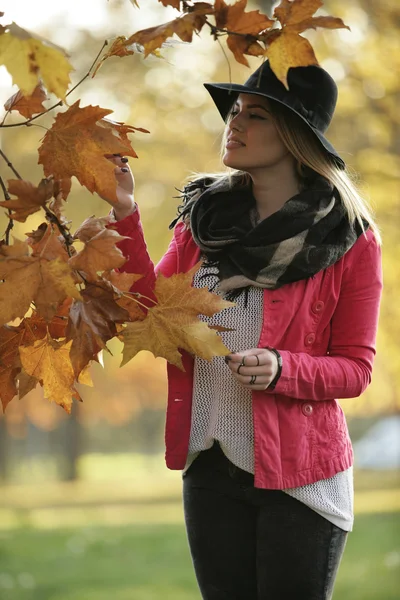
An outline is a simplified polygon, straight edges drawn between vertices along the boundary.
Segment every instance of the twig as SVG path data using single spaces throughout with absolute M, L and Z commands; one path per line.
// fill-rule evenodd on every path
M 63 101 L 61 100 L 55 104 L 41 113 L 27 120 L 20 123 L 4 124 L 4 119 L 0 126 L 1 127 L 5 128 L 23 126 L 23 125 L 28 126 L 35 120 L 59 106 L 63 106 Z M 93 68 L 106 45 L 108 45 L 108 41 L 105 40 L 101 48 L 85 76 L 66 94 L 66 98 L 82 83 L 90 76 L 90 73 Z
M 9 219 L 9 223 L 7 227 L 4 236 L 5 234 L 5 241 L 6 245 L 10 245 L 9 244 L 10 233 L 14 226 L 14 221 L 11 219 Z M 10 195 L 9 195 L 5 185 L 0 175 L 0 185 L 3 191 L 4 197 L 6 201 L 10 201 Z M 7 214 L 11 215 L 11 211 L 9 209 Z
M 44 212 L 45 210 L 47 220 L 51 223 L 55 224 L 63 237 L 65 241 L 66 245 L 66 249 L 70 258 L 72 255 L 69 247 L 73 244 L 73 239 L 71 235 L 67 229 L 62 225 L 57 217 L 47 206 L 43 206 Z
M 12 164 L 2 150 L 0 148 L 0 156 L 4 159 L 6 163 L 10 168 L 16 176 L 17 178 L 21 180 L 23 179 L 16 170 Z

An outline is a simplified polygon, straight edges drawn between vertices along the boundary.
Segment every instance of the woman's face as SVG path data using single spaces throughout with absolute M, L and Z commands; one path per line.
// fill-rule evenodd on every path
M 261 96 L 250 94 L 240 94 L 232 109 L 231 118 L 227 126 L 227 137 L 223 159 L 223 163 L 227 166 L 250 173 L 257 169 L 269 167 L 277 167 L 281 162 L 295 161 L 282 141 L 275 126 L 269 110 L 268 100 Z

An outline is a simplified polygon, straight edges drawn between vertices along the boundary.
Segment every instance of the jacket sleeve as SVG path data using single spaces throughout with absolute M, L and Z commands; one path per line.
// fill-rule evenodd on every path
M 371 381 L 376 339 L 382 284 L 381 251 L 375 237 L 372 235 L 367 245 L 343 275 L 342 285 L 338 302 L 331 323 L 331 335 L 327 355 L 322 357 L 311 356 L 306 353 L 293 353 L 284 350 L 280 351 L 283 361 L 282 374 L 274 389 L 266 392 L 288 396 L 293 398 L 318 401 L 336 398 L 356 398 L 364 391 Z
M 136 211 L 127 217 L 114 223 L 113 227 L 119 234 L 128 238 L 120 242 L 118 246 L 126 258 L 126 262 L 119 270 L 123 272 L 142 274 L 144 276 L 134 283 L 130 291 L 142 294 L 145 297 L 141 300 L 149 307 L 153 306 L 153 302 L 146 301 L 146 298 L 155 299 L 154 292 L 155 281 L 157 272 L 162 272 L 165 276 L 169 276 L 177 272 L 177 249 L 175 233 L 167 251 L 158 264 L 155 267 L 149 255 L 140 218 L 139 208 L 136 206 Z

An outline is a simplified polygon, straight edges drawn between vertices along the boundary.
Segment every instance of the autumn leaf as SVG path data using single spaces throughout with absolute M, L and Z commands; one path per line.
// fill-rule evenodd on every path
M 128 45 L 126 36 L 118 36 L 114 41 L 106 53 L 104 53 L 92 74 L 92 79 L 96 75 L 98 71 L 104 62 L 104 61 L 113 56 L 122 57 L 134 54 L 136 48 L 134 44 Z
M 191 42 L 195 31 L 199 32 L 202 28 L 206 21 L 206 14 L 210 14 L 213 10 L 203 7 L 197 10 L 186 14 L 178 18 L 158 26 L 139 31 L 134 34 L 127 40 L 126 44 L 130 45 L 134 43 L 138 44 L 144 47 L 144 51 L 145 57 L 152 53 L 157 49 L 161 47 L 166 40 L 176 34 L 183 42 Z
M 236 60 L 240 63 L 249 66 L 248 62 L 244 55 L 245 54 L 256 56 L 263 56 L 266 50 L 251 35 L 257 35 L 272 25 L 275 22 L 265 15 L 256 10 L 245 12 L 247 0 L 240 0 L 234 4 L 230 5 L 226 4 L 224 0 L 216 0 L 215 5 L 215 18 L 217 27 L 241 35 L 235 35 L 229 34 L 227 38 L 227 45 L 234 55 Z
M 21 369 L 19 361 L 19 354 L 18 350 L 21 339 L 21 333 L 17 328 L 4 326 L 0 328 L 0 397 L 4 411 L 8 404 L 18 392 L 15 380 Z
M 314 65 L 319 65 L 311 45 L 308 40 L 296 34 L 284 32 L 268 46 L 266 53 L 269 59 L 271 67 L 278 79 L 288 88 L 287 78 L 287 74 L 290 67 Z
M 180 9 L 180 0 L 159 0 L 165 7 L 170 6 L 178 10 Z
M 114 130 L 123 143 L 127 145 L 130 143 L 127 133 L 134 133 L 137 131 L 143 133 L 150 133 L 150 131 L 144 128 L 140 128 L 131 126 L 123 123 L 111 120 L 111 119 L 104 118 L 100 120 L 96 123 L 100 126 Z M 137 157 L 136 153 L 134 153 L 134 157 Z
M 281 0 L 281 3 L 274 9 L 274 15 L 280 22 L 282 26 L 297 23 L 309 18 L 321 7 L 323 6 L 323 0 Z
M 92 192 L 96 192 L 107 199 L 117 202 L 114 172 L 115 166 L 104 155 L 118 153 L 133 157 L 137 156 L 126 135 L 120 136 L 117 128 L 111 129 L 97 124 L 102 119 L 113 111 L 96 106 L 90 106 L 79 108 L 79 99 L 65 112 L 57 115 L 51 128 L 45 135 L 39 150 L 39 163 L 43 165 L 46 177 L 51 174 L 57 179 L 75 176 L 82 185 Z
M 119 248 L 115 245 L 126 238 L 126 236 L 121 236 L 115 230 L 106 229 L 98 233 L 85 243 L 83 250 L 69 260 L 70 267 L 78 271 L 83 271 L 92 281 L 97 279 L 97 273 L 103 271 L 121 267 L 127 261 Z
M 1 201 L 0 205 L 10 210 L 9 218 L 21 222 L 25 222 L 28 216 L 40 210 L 51 198 L 53 194 L 53 180 L 48 178 L 42 179 L 37 187 L 28 181 L 20 180 L 8 180 L 8 190 L 9 194 L 17 196 L 17 199 L 13 199 L 6 201 Z
M 308 29 L 324 28 L 331 29 L 338 29 L 345 28 L 349 30 L 351 28 L 345 25 L 342 19 L 329 16 L 320 16 L 306 19 L 297 23 L 290 24 L 285 27 L 285 32 L 297 33 L 301 33 Z
M 135 274 L 120 272 L 114 270 L 107 273 L 103 273 L 103 278 L 110 283 L 115 294 L 115 301 L 119 306 L 128 312 L 129 316 L 126 320 L 130 321 L 143 320 L 146 316 L 138 303 L 135 299 L 134 294 L 129 293 L 134 283 L 144 276 L 141 274 Z
M 32 345 L 25 347 L 21 347 L 19 351 L 22 365 L 27 374 L 39 381 L 43 387 L 45 397 L 61 406 L 70 414 L 71 409 L 73 392 L 73 385 L 75 376 L 69 356 L 72 341 L 65 343 L 56 342 L 48 336 L 46 338 L 37 341 Z
M 69 74 L 73 69 L 62 49 L 12 23 L 0 28 L 0 63 L 5 66 L 23 95 L 32 95 L 38 83 L 42 80 L 47 90 L 65 101 L 66 92 L 70 81 Z
M 141 350 L 148 350 L 156 356 L 161 356 L 179 368 L 183 370 L 180 348 L 208 360 L 217 355 L 225 355 L 230 352 L 224 345 L 215 330 L 209 329 L 206 324 L 198 319 L 199 314 L 210 316 L 221 310 L 235 305 L 226 301 L 216 294 L 211 293 L 206 289 L 199 289 L 191 287 L 192 277 L 199 267 L 199 263 L 187 273 L 182 273 L 166 278 L 159 273 L 155 287 L 155 295 L 159 303 L 148 310 L 146 317 L 143 321 L 128 323 L 121 335 L 124 343 L 122 367 Z
M 39 114 L 46 110 L 42 103 L 48 98 L 45 90 L 41 84 L 38 84 L 31 95 L 24 95 L 20 90 L 8 99 L 4 105 L 5 110 L 9 112 L 14 111 L 18 111 L 23 116 L 29 119 L 36 114 Z
M 67 339 L 72 339 L 71 354 L 71 359 L 76 377 L 84 369 L 91 360 L 97 360 L 97 355 L 100 350 L 106 348 L 106 342 L 117 334 L 117 323 L 123 323 L 130 318 L 128 312 L 115 301 L 113 290 L 99 284 L 95 285 L 88 285 L 82 292 L 82 301 L 74 302 L 71 307 L 70 314 L 70 319 L 67 330 Z
M 18 317 L 23 317 L 33 301 L 38 311 L 45 319 L 50 320 L 56 313 L 59 304 L 69 296 L 79 299 L 81 297 L 75 285 L 69 265 L 58 258 L 54 260 L 43 259 L 39 256 L 30 256 L 26 254 L 22 244 L 16 248 L 22 247 L 19 253 L 0 257 L 0 308 L 0 326 L 9 322 Z
M 45 223 L 40 226 L 39 232 L 40 230 L 44 234 L 35 238 L 28 237 L 27 241 L 33 251 L 31 256 L 39 256 L 48 260 L 53 260 L 58 258 L 65 262 L 67 262 L 70 258 L 65 245 L 63 237 L 59 233 L 56 227 Z M 41 228 L 44 224 L 45 228 Z M 31 233 L 35 235 L 35 231 Z
M 92 216 L 84 220 L 82 224 L 78 228 L 75 232 L 73 237 L 85 243 L 92 239 L 94 237 L 100 232 L 106 230 L 108 226 L 112 223 L 110 216 L 102 217 L 96 217 Z

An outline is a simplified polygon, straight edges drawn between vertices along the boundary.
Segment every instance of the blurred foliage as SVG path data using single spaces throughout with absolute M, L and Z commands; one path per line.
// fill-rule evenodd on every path
M 342 405 L 349 417 L 397 412 L 400 407 L 400 354 L 398 343 L 400 336 L 400 313 L 397 259 L 400 245 L 397 229 L 400 221 L 399 183 L 400 175 L 400 120 L 398 108 L 400 97 L 400 6 L 397 0 L 387 0 L 379 4 L 371 0 L 354 0 L 350 3 L 333 0 L 325 0 L 325 13 L 338 15 L 351 27 L 351 31 L 326 32 L 320 31 L 308 34 L 320 62 L 336 79 L 339 89 L 339 101 L 336 114 L 328 136 L 352 169 L 359 174 L 365 194 L 370 197 L 383 233 L 383 256 L 385 281 L 374 382 L 361 398 L 347 401 Z M 149 56 L 145 61 L 140 54 L 108 60 L 94 79 L 87 79 L 68 99 L 70 104 L 81 98 L 81 105 L 91 104 L 115 110 L 111 118 L 151 130 L 149 135 L 138 133 L 131 138 L 140 159 L 130 161 L 136 177 L 136 192 L 150 253 L 156 263 L 168 245 L 171 235 L 168 225 L 176 214 L 178 190 L 193 172 L 221 170 L 219 152 L 223 123 L 203 85 L 204 81 L 244 81 L 250 74 L 249 70 L 226 57 L 219 45 L 204 33 L 190 45 L 177 42 L 163 50 L 163 60 Z M 86 427 L 99 427 L 106 423 L 117 427 L 134 419 L 144 412 L 158 412 L 163 408 L 166 396 L 165 363 L 144 352 L 120 370 L 120 348 L 117 342 L 110 346 L 113 356 L 105 354 L 105 369 L 93 366 L 94 388 L 81 388 L 84 403 L 77 412 L 77 420 Z M 126 0 L 112 0 L 107 3 L 108 26 L 67 31 L 61 20 L 47 24 L 34 31 L 71 51 L 74 67 L 73 84 L 84 75 L 101 46 L 105 36 L 130 35 L 141 27 L 165 22 L 174 11 L 164 8 L 154 0 L 138 11 Z M 44 131 L 39 127 L 1 129 L 1 147 L 23 177 L 37 184 L 43 174 L 37 162 L 37 148 Z M 49 431 L 66 418 L 59 408 L 43 400 L 38 389 L 19 402 L 14 401 L 8 406 L 6 418 L 8 430 L 15 438 L 24 437 L 29 422 Z M 91 194 L 74 181 L 66 212 L 72 223 L 72 232 L 88 215 L 105 215 L 109 207 L 97 196 Z M 14 235 L 21 238 L 43 220 L 35 214 L 26 224 L 15 224 Z M 3 161 L 0 165 L 0 175 L 5 179 L 14 178 Z M 53 118 L 47 115 L 35 123 L 48 128 Z M 0 229 L 5 230 L 7 218 L 0 214 Z M 265 1 L 248 4 L 264 9 Z M 252 59 L 251 69 L 258 67 L 259 59 Z M 10 87 L 9 96 L 16 91 Z M 159 434 L 159 420 L 155 431 Z

